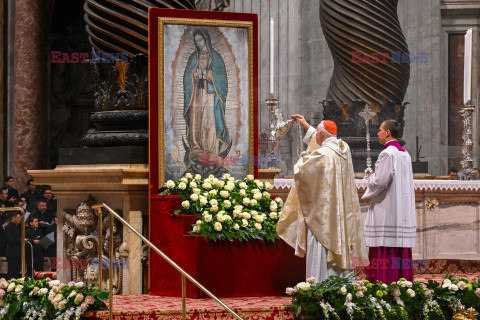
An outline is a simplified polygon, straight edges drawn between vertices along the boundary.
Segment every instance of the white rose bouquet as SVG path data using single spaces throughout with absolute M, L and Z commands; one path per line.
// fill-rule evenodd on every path
M 10 286 L 16 288 L 7 292 L 0 288 L 0 319 L 24 319 L 31 320 L 35 319 L 44 320 L 50 319 L 75 320 L 79 320 L 86 311 L 101 310 L 107 310 L 105 302 L 108 298 L 108 292 L 102 290 L 95 284 L 86 286 L 83 282 L 76 283 L 72 281 L 67 284 L 61 283 L 57 280 L 51 280 L 46 278 L 38 280 L 27 277 L 23 278 L 10 280 L 0 279 L 1 286 L 7 288 Z
M 179 195 L 182 201 L 180 209 L 173 212 L 177 214 L 196 215 L 200 218 L 192 228 L 191 234 L 200 235 L 212 240 L 239 240 L 239 241 L 252 239 L 274 241 L 279 238 L 275 230 L 283 203 L 280 198 L 272 199 L 269 191 L 272 185 L 255 179 L 250 175 L 242 180 L 236 180 L 228 174 L 219 179 L 211 175 L 203 180 L 200 176 L 187 173 L 178 181 L 169 181 L 165 184 L 166 188 L 161 194 L 165 195 L 170 194 Z

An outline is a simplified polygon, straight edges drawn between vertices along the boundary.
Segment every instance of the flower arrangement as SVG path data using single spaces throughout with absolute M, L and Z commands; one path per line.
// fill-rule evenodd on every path
M 302 319 L 395 319 L 407 320 L 412 319 L 434 320 L 441 319 L 451 319 L 457 308 L 462 306 L 479 310 L 480 306 L 480 282 L 469 283 L 466 278 L 454 279 L 451 275 L 446 275 L 441 284 L 433 280 L 423 283 L 416 281 L 412 282 L 401 279 L 388 285 L 380 282 L 372 283 L 366 280 L 358 281 L 333 276 L 319 284 L 315 284 L 315 278 L 310 278 L 305 282 L 298 283 L 295 287 L 286 289 L 286 293 L 292 296 L 292 303 L 291 307 L 295 309 L 295 315 Z
M 0 319 L 10 320 L 23 319 L 29 320 L 38 319 L 38 320 L 49 319 L 68 320 L 73 319 L 78 320 L 87 310 L 103 310 L 107 309 L 104 301 L 108 299 L 108 292 L 100 289 L 95 285 L 86 286 L 83 282 L 71 282 L 64 284 L 57 280 L 51 280 L 47 278 L 39 280 L 27 277 L 9 280 L 0 279 Z
M 281 198 L 272 199 L 270 194 L 271 184 L 254 179 L 253 175 L 248 175 L 244 180 L 236 180 L 228 174 L 224 174 L 220 180 L 211 175 L 203 181 L 201 176 L 197 174 L 194 176 L 188 172 L 180 180 L 175 182 L 171 180 L 167 181 L 165 190 L 160 194 L 172 194 L 179 195 L 182 200 L 182 209 L 175 211 L 176 214 L 197 215 L 199 218 L 189 234 L 201 235 L 208 239 L 215 240 L 240 240 L 238 241 L 253 239 L 274 241 L 279 238 L 275 230 L 283 203 Z

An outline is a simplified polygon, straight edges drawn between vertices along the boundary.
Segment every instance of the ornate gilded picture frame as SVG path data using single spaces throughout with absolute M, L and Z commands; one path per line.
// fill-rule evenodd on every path
M 256 163 L 258 134 L 257 113 L 257 15 L 199 11 L 151 9 L 149 13 L 150 30 L 149 34 L 150 126 L 150 169 L 151 183 L 157 181 L 156 191 L 166 180 L 179 180 L 185 173 L 200 174 L 204 177 L 212 174 L 218 178 L 226 172 L 238 179 L 242 179 L 249 174 L 257 175 Z M 158 171 L 154 179 L 155 166 Z

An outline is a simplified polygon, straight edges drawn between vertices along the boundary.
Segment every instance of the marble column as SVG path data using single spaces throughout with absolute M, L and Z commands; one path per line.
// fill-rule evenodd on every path
M 27 170 L 45 168 L 48 150 L 46 145 L 47 133 L 46 86 L 46 63 L 44 37 L 45 39 L 46 12 L 48 7 L 43 1 L 33 0 L 17 0 L 15 5 L 14 76 L 14 94 L 13 155 L 13 172 L 6 173 L 14 175 L 16 188 L 23 191 L 28 177 Z

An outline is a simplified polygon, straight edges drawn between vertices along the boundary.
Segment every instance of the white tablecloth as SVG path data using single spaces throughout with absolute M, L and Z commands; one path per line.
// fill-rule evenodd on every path
M 415 190 L 428 190 L 426 189 L 435 190 L 465 190 L 480 191 L 480 180 L 467 181 L 453 180 L 414 180 Z M 290 189 L 293 184 L 293 179 L 275 179 L 274 182 L 273 188 L 280 189 Z M 367 184 L 367 180 L 356 180 L 356 185 L 358 189 L 366 189 Z

